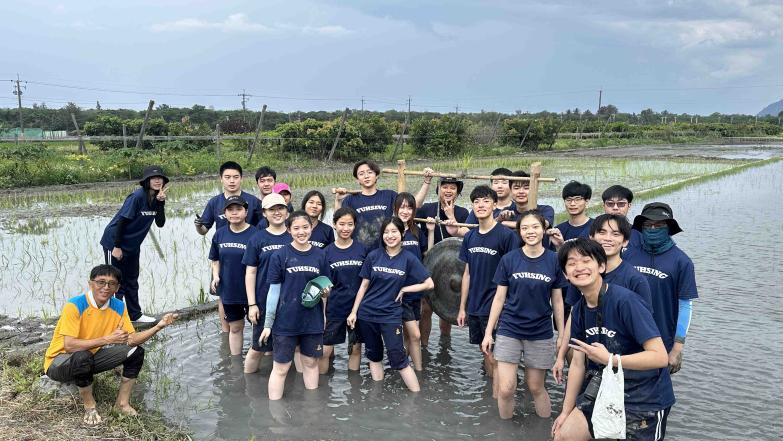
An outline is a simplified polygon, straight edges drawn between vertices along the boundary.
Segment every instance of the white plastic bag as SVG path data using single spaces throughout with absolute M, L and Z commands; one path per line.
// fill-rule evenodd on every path
M 603 371 L 601 384 L 596 399 L 591 419 L 595 438 L 626 439 L 626 420 L 624 404 L 624 377 L 620 355 L 610 354 L 609 363 Z M 612 371 L 612 356 L 617 358 L 617 372 Z

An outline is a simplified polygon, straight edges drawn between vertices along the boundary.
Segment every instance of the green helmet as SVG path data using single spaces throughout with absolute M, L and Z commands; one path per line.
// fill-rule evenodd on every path
M 317 305 L 320 301 L 326 289 L 331 288 L 333 285 L 330 279 L 325 276 L 318 276 L 307 283 L 301 296 L 301 301 L 302 305 L 308 308 L 311 308 Z

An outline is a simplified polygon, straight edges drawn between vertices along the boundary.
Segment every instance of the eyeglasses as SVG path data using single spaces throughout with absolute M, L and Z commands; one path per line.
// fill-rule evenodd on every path
M 585 198 L 580 196 L 577 196 L 573 197 L 569 197 L 564 199 L 565 204 L 569 204 L 581 202 L 585 200 Z
M 97 287 L 102 288 L 107 286 L 111 289 L 116 289 L 119 285 L 119 283 L 115 281 L 97 280 L 93 279 L 91 280 Z
M 628 201 L 614 201 L 608 200 L 604 202 L 604 205 L 609 208 L 613 208 L 615 207 L 620 208 L 624 208 L 628 205 Z

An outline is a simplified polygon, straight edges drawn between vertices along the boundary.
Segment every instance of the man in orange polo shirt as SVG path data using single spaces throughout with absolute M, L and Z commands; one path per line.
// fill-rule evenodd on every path
M 92 389 L 93 375 L 123 365 L 121 384 L 115 404 L 117 411 L 130 415 L 137 415 L 135 409 L 129 403 L 130 393 L 143 364 L 144 350 L 141 345 L 161 330 L 175 321 L 177 314 L 168 313 L 153 328 L 136 333 L 130 319 L 124 302 L 114 297 L 121 280 L 121 271 L 112 265 L 99 265 L 91 270 L 89 283 L 90 289 L 87 293 L 71 298 L 64 306 L 44 361 L 44 371 L 50 379 L 61 382 L 77 384 L 85 409 L 84 424 L 95 425 L 102 421 L 97 411 Z

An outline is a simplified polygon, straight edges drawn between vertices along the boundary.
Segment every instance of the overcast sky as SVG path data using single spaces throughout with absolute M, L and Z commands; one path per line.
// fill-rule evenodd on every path
M 562 111 L 575 108 L 596 110 L 599 89 L 604 89 L 603 102 L 616 105 L 621 111 L 637 112 L 645 108 L 694 113 L 755 113 L 771 102 L 783 98 L 783 1 L 703 0 L 618 0 L 464 1 L 460 0 L 192 1 L 70 1 L 3 1 L 0 6 L 3 27 L 0 96 L 0 107 L 16 106 L 11 80 L 18 74 L 28 82 L 23 96 L 25 105 L 44 101 L 51 107 L 60 107 L 70 100 L 90 109 L 98 99 L 103 107 L 143 108 L 149 99 L 174 106 L 211 105 L 217 108 L 241 108 L 241 90 L 254 95 L 247 104 L 254 109 L 266 103 L 272 111 L 359 108 L 364 96 L 366 109 L 403 109 L 410 94 L 413 110 L 459 111 Z

